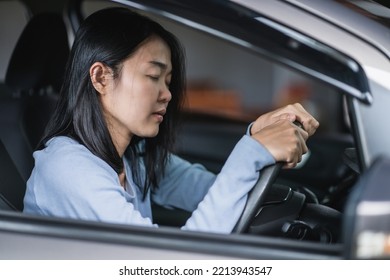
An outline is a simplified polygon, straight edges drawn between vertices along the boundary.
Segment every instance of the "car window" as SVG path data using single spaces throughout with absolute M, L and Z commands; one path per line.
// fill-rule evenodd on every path
M 365 102 L 370 100 L 365 98 L 366 87 L 358 75 L 362 73 L 359 65 L 335 50 L 296 32 L 254 14 L 251 23 L 252 30 L 259 30 L 260 38 L 254 37 L 254 33 L 245 34 L 255 44 L 265 49 L 259 51 L 240 43 L 210 31 L 174 17 L 166 17 L 140 5 L 136 6 L 137 11 L 146 15 L 159 22 L 178 37 L 186 49 L 187 65 L 187 101 L 185 107 L 185 116 L 176 147 L 176 153 L 187 160 L 201 164 L 211 171 L 218 173 L 235 145 L 250 123 L 263 113 L 288 104 L 299 102 L 320 121 L 320 128 L 309 144 L 309 152 L 302 162 L 295 169 L 282 171 L 278 179 L 279 183 L 286 184 L 295 188 L 308 187 L 320 201 L 340 210 L 343 205 L 328 193 L 329 186 L 336 184 L 350 175 L 350 168 L 345 166 L 343 156 L 346 149 L 354 147 L 354 141 L 350 130 L 343 93 L 358 98 Z M 83 12 L 85 16 L 104 7 L 118 5 L 96 1 L 83 1 Z M 276 38 L 269 28 L 275 28 L 281 37 Z M 175 224 L 180 225 L 185 221 L 177 220 Z M 164 225 L 167 221 L 157 222 Z M 292 61 L 286 63 L 286 57 Z M 169 218 L 169 224 L 175 219 Z M 262 28 L 259 24 L 265 24 Z
M 340 99 L 335 90 L 301 74 L 264 58 L 247 50 L 230 44 L 225 41 L 169 21 L 160 19 L 163 24 L 181 39 L 186 49 L 188 72 L 188 97 L 187 110 L 213 115 L 219 115 L 238 120 L 252 121 L 261 114 L 275 108 L 291 103 L 300 102 L 313 114 L 318 118 L 325 120 L 322 116 L 321 108 L 326 107 L 334 109 L 329 116 L 337 116 L 340 109 L 339 103 Z M 332 127 L 332 124 L 338 124 L 337 120 L 332 120 L 326 125 L 327 129 L 339 129 L 339 127 Z
M 322 123 L 320 131 L 329 132 L 344 132 L 346 127 L 343 116 L 342 98 L 334 88 L 279 64 L 266 59 L 250 51 L 198 30 L 193 29 L 180 23 L 142 11 L 141 12 L 159 22 L 178 37 L 185 47 L 187 62 L 187 101 L 184 108 L 188 112 L 221 117 L 236 121 L 250 122 L 263 113 L 287 104 L 299 102 Z M 121 4 L 110 4 L 98 1 L 83 1 L 84 14 L 88 15 L 94 11 L 105 7 Z

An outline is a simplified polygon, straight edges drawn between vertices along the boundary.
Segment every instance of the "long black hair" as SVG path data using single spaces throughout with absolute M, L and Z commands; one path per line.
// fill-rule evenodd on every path
M 118 174 L 122 172 L 124 168 L 123 162 L 114 145 L 107 126 L 97 92 L 93 86 L 89 73 L 90 67 L 96 62 L 100 62 L 111 68 L 114 74 L 114 78 L 118 77 L 121 70 L 122 63 L 128 58 L 151 36 L 158 36 L 166 42 L 171 51 L 172 77 L 169 88 L 172 95 L 164 120 L 160 125 L 159 133 L 156 137 L 143 139 L 134 135 L 125 155 L 130 160 L 134 179 L 139 186 L 143 188 L 144 198 L 150 187 L 158 186 L 158 179 L 163 173 L 173 146 L 176 125 L 185 90 L 185 74 L 184 51 L 176 37 L 153 20 L 124 8 L 108 8 L 96 12 L 85 19 L 76 34 L 75 39 L 65 71 L 64 80 L 56 110 L 37 149 L 43 149 L 47 141 L 56 136 L 69 136 L 85 146 L 94 154 L 109 164 Z M 143 164 L 145 168 L 145 172 L 140 172 Z M 140 177 L 144 173 L 145 177 Z

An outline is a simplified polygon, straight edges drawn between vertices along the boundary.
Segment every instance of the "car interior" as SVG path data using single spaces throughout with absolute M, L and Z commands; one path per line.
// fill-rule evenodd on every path
M 0 196 L 3 201 L 3 205 L 20 211 L 23 207 L 23 200 L 25 185 L 33 167 L 32 153 L 36 147 L 53 110 L 55 106 L 61 84 L 62 72 L 65 66 L 69 50 L 67 33 L 62 16 L 54 13 L 43 13 L 31 18 L 20 35 L 12 54 L 6 73 L 5 81 L 2 86 L 0 108 L 1 164 L 6 168 L 2 168 L 2 180 Z
M 190 161 L 200 163 L 212 171 L 217 173 L 237 141 L 245 132 L 250 121 L 264 112 L 291 102 L 300 102 L 321 121 L 321 126 L 316 136 L 308 140 L 309 152 L 297 168 L 280 171 L 246 233 L 256 235 L 265 235 L 327 243 L 341 243 L 340 228 L 346 199 L 358 177 L 358 169 L 353 151 L 354 143 L 348 123 L 343 94 L 335 88 L 291 68 L 220 39 L 154 14 L 150 14 L 169 29 L 173 29 L 187 49 L 188 63 L 188 100 L 185 107 L 176 150 L 177 154 Z M 69 42 L 72 37 L 72 28 L 76 28 L 84 16 L 101 7 L 102 3 L 85 0 L 80 13 L 65 14 L 55 13 L 41 13 L 32 15 L 20 36 L 13 51 L 0 92 L 0 165 L 0 210 L 22 211 L 25 183 L 33 167 L 32 154 L 54 109 L 61 83 L 62 74 L 69 51 Z M 154 204 L 154 222 L 163 225 L 177 227 L 183 225 L 190 214 L 180 209 L 167 209 Z M 206 57 L 202 60 L 197 59 L 200 53 Z M 213 46 L 205 48 L 206 43 Z

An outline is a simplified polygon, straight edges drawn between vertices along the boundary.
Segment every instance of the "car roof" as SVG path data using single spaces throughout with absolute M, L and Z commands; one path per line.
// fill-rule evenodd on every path
M 333 24 L 359 37 L 368 43 L 379 49 L 390 59 L 390 13 L 389 2 L 386 7 L 383 0 L 380 4 L 376 2 L 368 0 L 318 0 L 314 1 L 310 0 L 284 0 L 281 2 L 286 2 Z M 250 2 L 252 8 L 257 6 L 253 4 L 254 0 L 233 0 L 234 2 L 245 5 Z M 260 4 L 259 9 L 260 12 Z

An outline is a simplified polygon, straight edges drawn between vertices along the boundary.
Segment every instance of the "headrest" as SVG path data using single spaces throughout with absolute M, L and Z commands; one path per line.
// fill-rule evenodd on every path
M 57 92 L 60 88 L 64 71 L 69 52 L 69 46 L 66 28 L 61 15 L 54 13 L 42 13 L 34 16 L 27 24 L 20 37 L 12 54 L 7 71 L 6 76 L 5 83 L 13 89 L 19 92 L 27 91 L 31 89 L 36 90 L 52 86 Z

